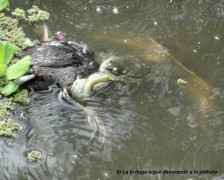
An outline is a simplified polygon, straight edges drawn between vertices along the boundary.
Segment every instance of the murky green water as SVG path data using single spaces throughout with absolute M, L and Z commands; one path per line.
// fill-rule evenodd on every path
M 84 42 L 92 49 L 98 53 L 103 52 L 119 55 L 142 55 L 143 52 L 127 48 L 125 44 L 113 43 L 109 41 L 95 41 L 94 34 L 104 33 L 112 29 L 124 32 L 122 38 L 130 37 L 136 39 L 143 39 L 151 37 L 167 48 L 172 55 L 209 84 L 213 89 L 213 94 L 210 98 L 214 102 L 206 115 L 206 125 L 202 126 L 200 116 L 201 111 L 195 97 L 174 84 L 168 82 L 168 90 L 164 90 L 165 86 L 157 86 L 153 88 L 155 84 L 151 81 L 146 80 L 132 84 L 118 83 L 113 85 L 108 89 L 102 92 L 98 92 L 88 101 L 87 106 L 97 112 L 103 121 L 106 129 L 106 140 L 102 146 L 96 138 L 90 141 L 92 130 L 86 120 L 86 115 L 82 110 L 60 104 L 57 99 L 58 88 L 54 87 L 48 92 L 35 93 L 32 97 L 32 103 L 27 106 L 19 107 L 13 117 L 23 125 L 23 131 L 19 132 L 17 139 L 0 139 L 0 179 L 12 179 L 71 180 L 101 180 L 105 179 L 118 180 L 142 180 L 146 179 L 153 180 L 199 180 L 211 179 L 224 173 L 224 100 L 224 15 L 224 0 L 218 0 L 131 0 L 81 0 L 10 0 L 12 9 L 18 6 L 27 9 L 34 4 L 52 13 L 48 24 L 51 31 L 65 31 L 70 39 L 79 42 Z M 117 174 L 117 170 L 197 170 L 208 170 L 219 171 L 214 175 L 205 174 L 169 175 L 145 175 Z M 25 156 L 28 151 L 33 149 L 40 150 L 43 154 L 42 160 L 36 164 L 28 163 Z M 38 38 L 30 28 L 26 32 L 31 38 Z M 117 37 L 122 37 L 117 33 Z

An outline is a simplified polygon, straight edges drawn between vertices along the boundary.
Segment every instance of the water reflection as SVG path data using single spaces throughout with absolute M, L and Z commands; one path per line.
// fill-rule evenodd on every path
M 132 0 L 118 1 L 86 0 L 82 1 L 62 0 L 58 1 L 30 0 L 19 1 L 11 0 L 11 9 L 19 6 L 27 9 L 35 4 L 51 13 L 49 24 L 51 31 L 64 31 L 68 34 L 70 39 L 79 42 L 83 41 L 92 49 L 98 52 L 112 53 L 116 55 L 133 54 L 142 55 L 138 52 L 131 51 L 124 46 L 107 42 L 98 42 L 92 39 L 93 33 L 106 31 L 110 29 L 122 29 L 130 36 L 137 38 L 152 37 L 167 48 L 176 58 L 207 82 L 214 88 L 214 94 L 211 98 L 214 102 L 208 117 L 208 126 L 205 132 L 200 126 L 197 116 L 200 112 L 194 97 L 169 83 L 169 89 L 164 93 L 161 87 L 152 88 L 154 82 L 148 81 L 131 84 L 119 83 L 102 92 L 98 92 L 88 101 L 87 106 L 96 111 L 103 121 L 106 129 L 106 139 L 103 146 L 96 140 L 90 141 L 92 130 L 86 120 L 86 115 L 82 110 L 61 105 L 57 100 L 58 89 L 54 88 L 49 92 L 35 94 L 32 102 L 29 106 L 19 107 L 14 119 L 23 124 L 23 130 L 18 135 L 18 139 L 10 139 L 4 138 L 0 140 L 1 147 L 0 152 L 0 175 L 1 179 L 75 179 L 79 180 L 90 179 L 120 179 L 124 180 L 139 179 L 177 180 L 182 179 L 211 179 L 209 175 L 169 175 L 163 176 L 119 175 L 115 174 L 117 169 L 138 170 L 164 170 L 218 170 L 217 176 L 223 174 L 224 163 L 222 159 L 224 146 L 223 121 L 223 100 L 224 96 L 223 73 L 224 44 L 223 39 L 223 14 L 224 0 L 215 1 L 205 0 L 172 0 L 168 1 L 158 0 Z M 25 154 L 32 149 L 39 149 L 43 154 L 43 159 L 35 165 L 27 162 Z M 31 31 L 26 33 L 33 38 L 38 37 Z M 26 115 L 23 119 L 16 115 L 22 112 Z

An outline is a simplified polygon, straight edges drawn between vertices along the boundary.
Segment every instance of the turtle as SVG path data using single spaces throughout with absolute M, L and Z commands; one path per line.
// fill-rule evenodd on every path
M 113 35 L 103 34 L 93 37 L 96 38 L 118 43 L 123 45 L 124 41 L 126 45 L 139 50 L 142 52 L 142 56 L 126 56 L 122 57 L 114 56 L 109 56 L 100 66 L 95 60 L 93 52 L 74 42 L 56 41 L 41 42 L 37 43 L 35 47 L 27 50 L 23 55 L 30 55 L 32 60 L 31 69 L 32 77 L 25 84 L 25 86 L 33 88 L 36 90 L 42 90 L 46 88 L 51 84 L 57 84 L 62 90 L 58 95 L 68 102 L 77 106 L 85 111 L 88 115 L 88 122 L 99 129 L 101 142 L 103 142 L 105 138 L 105 129 L 102 122 L 95 112 L 87 108 L 80 104 L 79 99 L 90 97 L 94 88 L 98 85 L 107 82 L 125 81 L 128 79 L 137 79 L 135 80 L 148 79 L 152 80 L 157 84 L 164 83 L 166 89 L 169 80 L 176 84 L 188 92 L 192 93 L 197 99 L 199 105 L 202 111 L 201 112 L 204 118 L 211 103 L 209 98 L 212 94 L 212 88 L 204 81 L 194 73 L 189 70 L 179 62 L 161 45 L 151 38 L 147 38 L 147 40 L 129 39 L 125 41 Z M 58 39 L 64 41 L 63 34 L 59 33 L 62 36 Z M 96 130 L 92 135 L 96 134 Z
M 203 125 L 207 124 L 207 113 L 209 112 L 209 108 L 212 104 L 211 98 L 213 94 L 213 89 L 207 82 L 202 79 L 196 74 L 188 69 L 169 53 L 167 49 L 150 37 L 146 37 L 143 39 L 135 38 L 134 36 L 130 37 L 127 33 L 116 30 L 108 30 L 105 32 L 99 33 L 101 31 L 95 31 L 96 33 L 92 36 L 94 40 L 99 41 L 106 41 L 112 43 L 116 43 L 116 46 L 125 46 L 136 51 L 140 52 L 140 56 L 133 55 L 133 56 L 129 54 L 125 56 L 120 57 L 116 56 L 110 56 L 100 65 L 99 71 L 89 76 L 90 78 L 78 79 L 74 82 L 72 86 L 71 91 L 73 97 L 87 97 L 91 95 L 91 91 L 93 90 L 95 86 L 101 82 L 115 81 L 131 79 L 136 79 L 138 80 L 145 79 L 154 81 L 153 86 L 162 85 L 164 92 L 167 92 L 169 83 L 173 83 L 188 93 L 192 94 L 195 98 L 198 105 L 200 109 L 200 118 Z M 103 77 L 101 81 L 94 80 L 95 75 L 99 79 L 100 76 Z M 109 74 L 110 78 L 107 78 Z

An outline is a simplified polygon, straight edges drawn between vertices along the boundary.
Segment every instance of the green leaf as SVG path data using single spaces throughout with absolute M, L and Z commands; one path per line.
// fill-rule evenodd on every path
M 27 73 L 30 67 L 30 62 L 31 64 L 30 60 L 31 60 L 30 56 L 27 56 L 25 57 L 21 60 L 17 62 L 18 63 L 12 65 L 8 68 L 6 72 L 6 76 L 7 80 L 17 79 L 18 78 Z
M 4 46 L 3 42 L 0 42 L 0 63 L 3 64 L 4 60 L 4 52 L 5 54 L 4 50 Z
M 17 84 L 11 81 L 9 81 L 1 90 L 1 94 L 5 95 L 6 96 L 7 96 L 13 93 L 18 89 L 19 85 L 20 84 Z
M 5 64 L 0 64 L 0 77 L 4 76 L 6 72 L 7 68 L 7 65 Z
M 8 42 L 0 42 L 0 64 L 8 64 L 11 60 L 13 56 L 14 52 L 14 46 Z
M 14 46 L 8 42 L 7 42 L 3 45 L 5 45 L 4 50 L 5 51 L 4 60 L 3 64 L 9 64 L 9 63 L 11 60 L 13 56 L 14 52 Z
M 8 0 L 0 0 L 0 11 L 1 11 L 7 7 L 8 5 Z

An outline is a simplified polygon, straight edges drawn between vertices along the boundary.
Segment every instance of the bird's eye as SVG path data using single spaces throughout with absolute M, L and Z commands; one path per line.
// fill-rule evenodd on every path
M 89 68 L 93 69 L 94 68 L 98 65 L 96 63 L 92 61 L 92 62 L 89 63 Z

